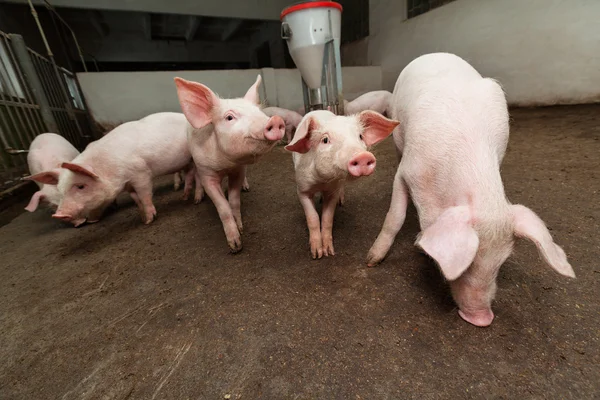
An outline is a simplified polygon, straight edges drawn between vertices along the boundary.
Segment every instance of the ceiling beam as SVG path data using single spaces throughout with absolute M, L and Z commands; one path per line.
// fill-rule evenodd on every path
M 89 13 L 89 21 L 91 25 L 102 39 L 110 33 L 108 26 L 102 21 L 102 16 L 101 12 L 97 11 L 92 11 L 92 9 Z
M 291 0 L 228 0 L 206 1 L 198 0 L 194 1 L 186 0 L 97 0 L 51 0 L 53 7 L 66 7 L 71 8 L 128 11 L 132 11 L 152 13 L 192 15 L 217 17 L 268 20 L 279 20 L 281 11 L 295 1 Z M 7 2 L 23 4 L 27 4 L 29 0 L 1 0 L 1 2 Z M 35 5 L 44 6 L 43 0 L 32 0 Z
M 144 37 L 147 41 L 152 39 L 152 30 L 151 15 L 148 13 L 142 15 L 142 28 Z
M 244 20 L 240 19 L 235 19 L 228 23 L 228 25 L 224 28 L 221 36 L 221 40 L 223 41 L 227 41 L 237 33 L 242 26 L 244 22 Z
M 200 21 L 201 17 L 194 16 L 190 16 L 189 19 L 188 26 L 186 30 L 185 37 L 186 41 L 192 41 L 195 36 L 198 29 L 200 25 Z

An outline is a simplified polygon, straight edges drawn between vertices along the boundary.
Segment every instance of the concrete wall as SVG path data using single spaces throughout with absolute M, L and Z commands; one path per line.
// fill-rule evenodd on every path
M 366 60 L 363 42 L 348 44 L 343 51 L 347 65 L 378 65 L 382 67 L 384 89 L 392 90 L 399 73 L 413 59 L 423 54 L 441 51 L 454 53 L 466 59 L 485 76 L 494 77 L 502 83 L 510 103 L 514 105 L 542 105 L 579 103 L 600 101 L 600 31 L 598 19 L 600 15 L 600 0 L 458 0 L 406 21 L 406 0 L 370 0 L 370 34 Z
M 203 83 L 224 98 L 243 96 L 249 87 L 255 82 L 257 76 L 260 72 L 264 78 L 261 87 L 261 100 L 271 106 L 276 106 L 296 110 L 303 105 L 300 73 L 296 70 L 267 68 L 263 69 L 203 71 L 147 72 L 117 72 L 83 73 L 77 74 L 87 103 L 93 118 L 103 126 L 109 126 L 141 118 L 152 113 L 164 111 L 181 111 L 173 80 L 176 76 Z M 381 89 L 381 71 L 379 67 L 343 67 L 343 81 L 345 98 L 351 100 L 366 92 Z

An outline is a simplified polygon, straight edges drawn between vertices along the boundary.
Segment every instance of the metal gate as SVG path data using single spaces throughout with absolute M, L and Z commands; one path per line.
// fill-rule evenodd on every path
M 56 66 L 45 57 L 28 48 L 20 35 L 10 35 L 0 32 L 0 140 L 2 147 L 0 154 L 0 191 L 18 183 L 21 177 L 28 174 L 26 152 L 32 140 L 40 133 L 51 132 L 60 134 L 81 151 L 91 141 L 93 130 L 81 91 L 75 76 L 72 72 Z

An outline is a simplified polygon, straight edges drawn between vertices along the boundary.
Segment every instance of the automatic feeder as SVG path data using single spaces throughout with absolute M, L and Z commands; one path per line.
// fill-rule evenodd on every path
M 291 57 L 299 70 L 302 78 L 305 111 L 322 110 L 329 110 L 339 115 L 344 115 L 344 105 L 342 91 L 342 82 L 340 48 L 341 18 L 342 6 L 338 3 L 331 1 L 307 1 L 293 5 L 284 9 L 281 14 L 282 28 L 281 26 L 282 38 L 286 40 Z

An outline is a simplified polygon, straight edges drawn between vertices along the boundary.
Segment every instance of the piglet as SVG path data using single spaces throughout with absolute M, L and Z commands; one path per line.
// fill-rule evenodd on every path
M 381 90 L 379 91 L 374 91 L 363 94 L 351 102 L 344 101 L 344 111 L 345 115 L 351 115 L 359 113 L 366 110 L 370 110 L 375 111 L 387 117 L 390 116 L 389 106 L 392 95 L 389 91 Z
M 66 221 L 78 226 L 86 222 L 96 222 L 121 191 L 127 190 L 139 208 L 143 220 L 147 225 L 154 220 L 156 213 L 152 200 L 154 177 L 170 174 L 183 169 L 192 161 L 186 138 L 187 121 L 182 113 L 156 113 L 139 120 L 122 124 L 98 140 L 89 144 L 84 151 L 70 162 L 63 162 L 61 172 L 51 170 L 37 175 L 34 179 L 38 182 L 58 185 L 58 190 L 63 197 L 53 217 Z
M 374 145 L 389 136 L 398 123 L 372 111 L 364 111 L 354 116 L 338 116 L 328 111 L 312 111 L 304 116 L 291 143 L 285 148 L 293 153 L 298 196 L 305 213 L 310 237 L 311 257 L 316 258 L 335 254 L 334 250 L 332 232 L 334 213 L 346 180 L 351 180 L 372 174 L 375 170 L 376 160 L 373 154 L 367 150 L 369 146 Z M 316 210 L 313 199 L 317 192 L 322 192 L 323 203 L 321 220 Z
M 57 175 L 60 171 L 60 167 L 63 162 L 68 162 L 72 160 L 80 154 L 78 150 L 69 142 L 61 136 L 53 133 L 42 133 L 33 140 L 30 146 L 27 159 L 29 170 L 32 175 L 24 179 L 36 181 L 40 189 L 32 197 L 25 210 L 32 212 L 36 210 L 40 202 L 47 202 L 51 209 L 56 210 L 61 198 L 60 194 L 55 184 L 38 182 L 36 178 L 40 174 L 49 171 L 53 171 Z
M 418 57 L 404 69 L 397 80 L 393 96 L 393 117 L 402 121 L 394 133 L 395 144 L 402 158 L 394 179 L 391 205 L 380 233 L 368 254 L 367 263 L 372 266 L 380 262 L 388 252 L 405 218 L 409 194 L 418 211 L 421 230 L 415 243 L 437 262 L 443 275 L 450 283 L 452 294 L 459 308 L 458 314 L 466 321 L 477 326 L 489 326 L 495 317 L 490 307 L 496 290 L 496 278 L 500 267 L 511 254 L 515 237 L 527 238 L 535 244 L 546 263 L 562 275 L 574 277 L 574 272 L 562 248 L 555 244 L 543 221 L 530 209 L 522 205 L 512 205 L 506 198 L 499 168 L 506 150 L 509 134 L 509 119 L 506 100 L 502 89 L 496 81 L 483 77 L 469 64 L 457 56 L 445 53 L 436 53 Z
M 277 115 L 270 118 L 261 111 L 258 89 L 261 79 L 260 74 L 243 98 L 231 99 L 221 99 L 214 92 L 204 85 L 179 78 L 175 78 L 180 104 L 189 123 L 188 132 L 189 146 L 201 184 L 200 187 L 204 189 L 215 205 L 223 225 L 229 246 L 232 252 L 239 252 L 242 248 L 241 234 L 243 230 L 240 193 L 245 179 L 247 165 L 255 163 L 260 157 L 270 151 L 284 135 L 285 127 L 283 119 Z M 226 199 L 221 185 L 226 176 L 228 180 L 228 199 Z

